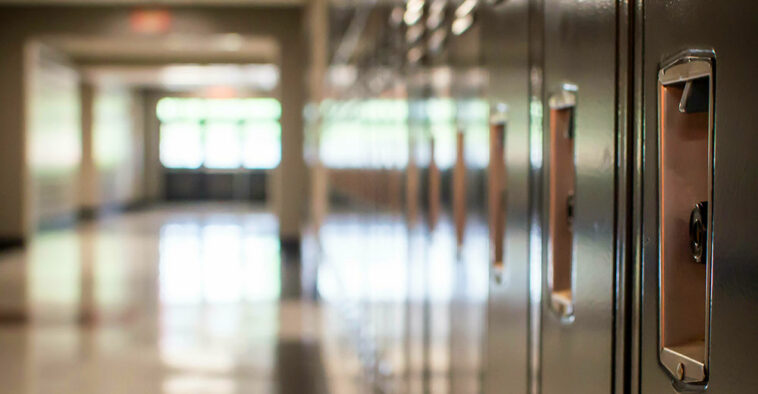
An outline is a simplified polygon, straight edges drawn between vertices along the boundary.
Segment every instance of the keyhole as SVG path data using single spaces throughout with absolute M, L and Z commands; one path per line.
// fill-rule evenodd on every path
M 707 201 L 702 201 L 704 202 L 697 203 L 691 212 L 689 224 L 690 246 L 692 256 L 695 262 L 700 263 L 705 263 L 706 259 L 707 249 Z
M 572 192 L 567 198 L 566 205 L 567 203 L 567 222 L 569 229 L 571 229 L 573 225 L 574 219 L 574 196 Z

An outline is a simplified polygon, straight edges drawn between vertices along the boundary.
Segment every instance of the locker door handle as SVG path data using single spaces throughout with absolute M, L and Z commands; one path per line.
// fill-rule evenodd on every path
M 574 202 L 575 184 L 575 159 L 574 148 L 575 126 L 574 122 L 576 103 L 576 86 L 566 84 L 549 99 L 550 116 L 549 145 L 549 178 L 548 273 L 548 288 L 551 309 L 562 319 L 572 319 L 574 311 L 573 227 L 575 212 Z
M 661 69 L 658 76 L 659 114 L 658 136 L 659 142 L 659 172 L 658 176 L 659 222 L 659 357 L 661 364 L 676 381 L 686 384 L 704 384 L 707 379 L 709 348 L 711 281 L 711 259 L 713 195 L 713 70 L 711 57 L 690 53 L 678 58 Z
M 506 176 L 505 157 L 505 135 L 507 124 L 507 106 L 503 104 L 493 106 L 490 121 L 490 152 L 488 173 L 488 203 L 490 238 L 490 257 L 493 273 L 496 281 L 501 282 L 504 268 L 504 245 L 505 223 L 505 180 Z
M 459 249 L 463 246 L 464 240 L 464 234 L 466 223 L 466 175 L 465 152 L 465 136 L 463 128 L 459 128 L 456 134 L 456 160 L 453 169 L 453 190 L 452 194 L 453 202 L 453 213 L 455 225 L 456 241 L 456 245 Z

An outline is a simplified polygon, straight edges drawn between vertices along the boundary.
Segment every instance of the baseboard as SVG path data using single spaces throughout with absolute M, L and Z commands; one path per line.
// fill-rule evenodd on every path
M 25 245 L 25 239 L 21 237 L 0 237 L 0 251 L 23 248 Z
M 145 200 L 141 200 L 120 204 L 113 204 L 103 207 L 92 207 L 80 208 L 73 214 L 67 214 L 45 220 L 38 224 L 37 230 L 45 231 L 58 230 L 72 227 L 78 223 L 92 221 L 109 214 L 115 213 L 134 212 L 147 209 L 156 204 L 156 202 Z M 0 236 L 0 251 L 23 248 L 26 243 L 25 237 L 4 237 Z
M 156 202 L 147 200 L 139 200 L 123 203 L 114 203 L 105 205 L 98 207 L 88 207 L 79 209 L 76 216 L 79 221 L 85 222 L 95 220 L 111 214 L 135 212 L 144 210 L 156 204 Z
M 0 325 L 7 325 L 24 324 L 29 321 L 29 317 L 27 313 L 23 311 L 11 310 L 0 310 Z
M 280 237 L 280 247 L 282 252 L 288 257 L 299 257 L 301 250 L 301 241 L 299 236 L 293 236 L 291 237 Z
M 78 221 L 90 221 L 96 219 L 99 215 L 99 210 L 95 208 L 89 207 L 87 208 L 80 208 L 78 211 L 76 216 Z
M 43 231 L 50 231 L 59 230 L 71 227 L 75 225 L 78 220 L 77 213 L 67 213 L 53 217 L 49 217 L 44 219 L 40 219 L 36 227 L 36 230 Z
M 122 212 L 132 212 L 141 211 L 149 208 L 157 204 L 155 201 L 147 200 L 135 200 L 137 201 L 132 201 L 122 205 Z

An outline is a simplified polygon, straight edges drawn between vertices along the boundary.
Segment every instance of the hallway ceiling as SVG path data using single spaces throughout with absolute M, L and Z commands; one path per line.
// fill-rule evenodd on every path
M 149 6 L 151 7 L 158 6 L 264 6 L 297 6 L 305 4 L 308 0 L 157 0 L 159 1 L 151 0 L 0 0 L 0 5 L 78 5 L 76 6 L 87 5 L 97 6 L 106 5 Z
M 145 66 L 90 66 L 83 68 L 83 74 L 86 80 L 96 85 L 106 86 L 111 84 L 145 88 L 150 88 L 176 92 L 188 91 L 193 92 L 204 88 L 224 86 L 251 92 L 270 92 L 277 86 L 279 77 L 278 67 L 271 64 L 251 64 L 247 65 L 233 64 L 211 64 L 207 65 L 189 64 Z
M 158 64 L 181 63 L 278 63 L 279 47 L 275 40 L 267 37 L 245 36 L 234 34 L 195 36 L 181 35 L 170 35 L 158 38 L 150 36 L 144 37 L 104 37 L 70 36 L 44 38 L 43 41 L 67 55 L 70 59 L 78 63 L 93 64 Z

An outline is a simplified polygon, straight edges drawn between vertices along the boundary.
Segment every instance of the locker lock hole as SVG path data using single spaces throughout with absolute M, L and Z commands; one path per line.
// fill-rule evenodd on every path
M 693 259 L 696 263 L 705 264 L 707 251 L 707 201 L 703 201 L 696 204 L 691 213 L 689 223 L 690 246 Z
M 567 206 L 566 208 L 567 210 L 567 221 L 569 228 L 573 228 L 574 214 L 575 214 L 574 205 L 574 195 L 572 192 L 567 198 L 566 202 Z

